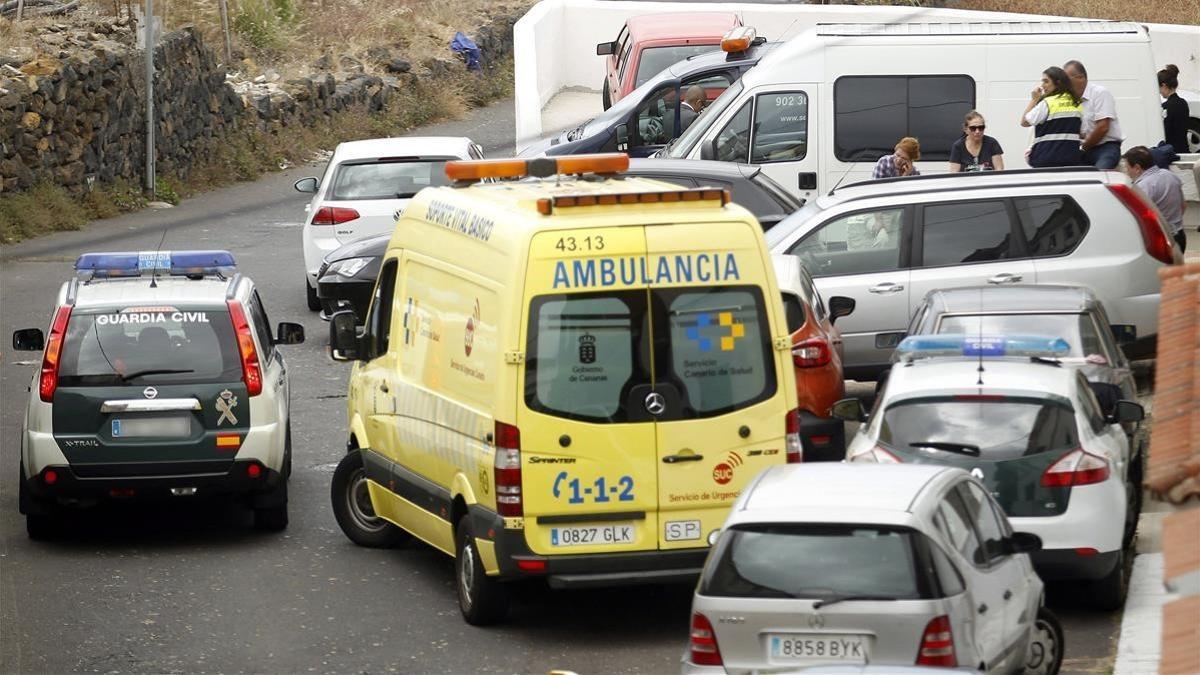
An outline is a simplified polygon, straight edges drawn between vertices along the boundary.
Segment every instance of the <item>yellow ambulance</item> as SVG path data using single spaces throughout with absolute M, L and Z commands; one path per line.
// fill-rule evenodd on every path
M 460 607 L 467 622 L 484 625 L 504 617 L 510 580 L 544 577 L 555 588 L 682 581 L 698 576 L 710 542 L 739 492 L 767 466 L 800 460 L 799 420 L 788 333 L 776 280 L 758 222 L 720 189 L 693 189 L 621 175 L 629 158 L 621 154 L 447 163 L 446 172 L 455 185 L 421 190 L 398 219 L 366 318 L 340 311 L 331 318 L 331 354 L 354 363 L 348 393 L 349 447 L 331 482 L 333 510 L 346 536 L 360 545 L 387 547 L 412 535 L 455 558 Z

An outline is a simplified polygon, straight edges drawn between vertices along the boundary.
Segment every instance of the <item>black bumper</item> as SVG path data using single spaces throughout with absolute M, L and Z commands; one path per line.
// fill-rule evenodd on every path
M 800 413 L 801 420 L 800 431 L 804 462 L 818 461 L 842 461 L 845 457 L 845 430 L 843 421 L 830 418 L 822 418 L 802 409 Z
M 38 507 L 37 502 L 48 503 L 73 500 L 94 501 L 113 499 L 167 499 L 185 495 L 192 496 L 189 492 L 176 493 L 194 487 L 194 496 L 235 495 L 269 495 L 285 480 L 281 473 L 252 460 L 236 460 L 222 463 L 222 467 L 205 466 L 206 462 L 150 463 L 116 465 L 90 465 L 77 471 L 70 465 L 54 465 L 44 468 L 40 474 L 25 479 L 26 495 L 33 499 L 21 501 L 21 513 Z
M 1050 549 L 1030 553 L 1031 560 L 1039 576 L 1044 580 L 1079 580 L 1086 581 L 1102 579 L 1110 573 L 1120 561 L 1120 551 L 1082 555 L 1071 549 Z
M 504 530 L 502 518 L 482 508 L 472 506 L 471 514 L 475 533 L 495 532 L 495 552 L 502 580 L 533 579 L 542 578 L 555 589 L 605 587 L 650 584 L 693 583 L 699 578 L 709 548 L 666 551 L 651 551 L 620 553 L 542 556 L 534 553 L 527 546 L 523 530 Z M 522 561 L 527 565 L 537 564 L 540 569 L 534 571 L 520 568 Z
M 367 280 L 347 279 L 337 274 L 327 274 L 319 279 L 316 287 L 322 310 L 322 314 L 326 318 L 335 312 L 345 309 L 353 309 L 360 320 L 365 318 L 374 288 L 375 278 Z

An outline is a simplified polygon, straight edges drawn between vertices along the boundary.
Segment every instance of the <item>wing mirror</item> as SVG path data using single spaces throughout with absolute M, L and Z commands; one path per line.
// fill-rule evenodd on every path
M 856 300 L 852 298 L 844 296 L 831 296 L 828 301 L 831 323 L 835 323 L 838 318 L 852 314 L 856 307 Z
M 617 126 L 615 130 L 616 142 L 616 149 L 619 151 L 627 151 L 629 144 L 629 140 L 628 123 L 622 123 Z
M 1003 547 L 1006 553 L 1010 554 L 1025 553 L 1031 553 L 1039 551 L 1043 549 L 1043 543 L 1040 537 L 1036 534 L 1025 532 L 1015 532 L 1012 536 L 1005 539 L 1003 543 Z
M 1143 406 L 1135 402 L 1127 400 L 1119 400 L 1116 405 L 1113 413 L 1108 420 L 1110 424 L 1120 424 L 1141 422 L 1144 419 L 1145 415 Z
M 700 146 L 700 158 L 703 160 L 714 160 L 717 156 L 716 148 L 717 142 L 715 138 L 710 141 L 702 142 Z
M 867 414 L 860 400 L 856 398 L 848 398 L 837 401 L 831 408 L 832 417 L 843 421 L 864 422 L 867 420 Z
M 1124 324 L 1114 324 L 1110 326 L 1114 339 L 1118 345 L 1125 345 L 1135 342 L 1137 338 L 1137 333 L 1136 326 Z
M 277 336 L 275 340 L 275 344 L 299 344 L 304 342 L 305 338 L 305 333 L 304 328 L 301 324 L 289 322 L 280 322 L 277 328 Z
M 596 54 L 601 56 L 615 54 L 617 43 L 614 41 L 607 42 L 599 43 L 596 46 Z
M 307 177 L 300 179 L 294 183 L 294 189 L 299 192 L 304 193 L 316 193 L 319 186 L 319 180 L 314 177 Z
M 365 360 L 365 354 L 362 348 L 363 340 L 358 328 L 358 320 L 353 310 L 342 310 L 334 313 L 330 318 L 330 338 L 331 358 L 336 361 L 344 361 Z
M 12 340 L 13 350 L 24 351 L 42 351 L 44 348 L 44 335 L 41 329 L 32 328 L 14 331 Z

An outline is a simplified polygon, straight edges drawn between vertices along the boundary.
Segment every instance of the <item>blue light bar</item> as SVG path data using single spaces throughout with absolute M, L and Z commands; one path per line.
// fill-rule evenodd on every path
M 899 358 L 962 357 L 1032 357 L 1059 358 L 1067 355 L 1071 348 L 1063 338 L 1035 335 L 988 335 L 940 334 L 907 337 L 895 348 Z
M 96 278 L 133 277 L 156 273 L 169 275 L 190 276 L 218 275 L 224 277 L 231 276 L 236 268 L 236 261 L 230 252 L 222 250 L 198 250 L 194 251 L 152 251 L 87 253 L 79 256 L 74 266 L 78 276 L 85 279 Z

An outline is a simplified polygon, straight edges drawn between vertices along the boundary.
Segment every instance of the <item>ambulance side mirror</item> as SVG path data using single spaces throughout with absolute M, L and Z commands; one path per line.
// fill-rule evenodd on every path
M 44 333 L 39 329 L 33 328 L 14 331 L 12 342 L 14 350 L 23 351 L 42 351 L 44 348 Z
M 361 341 L 358 329 L 358 320 L 353 310 L 343 310 L 334 313 L 330 319 L 330 338 L 331 358 L 336 361 L 350 361 L 361 360 L 363 356 L 360 349 Z

